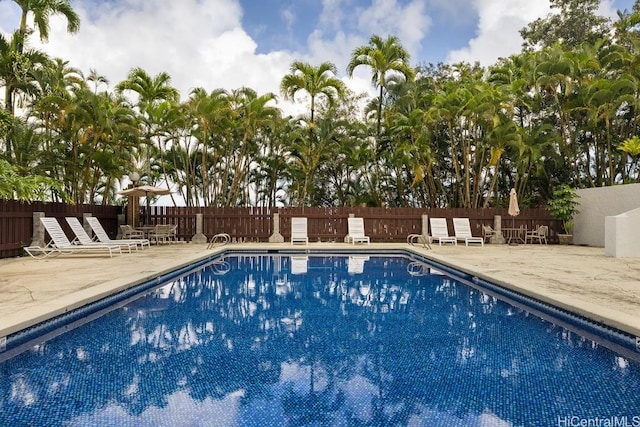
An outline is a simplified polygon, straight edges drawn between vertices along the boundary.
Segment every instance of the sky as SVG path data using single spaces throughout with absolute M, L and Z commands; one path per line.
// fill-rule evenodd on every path
M 353 77 L 348 79 L 345 71 L 353 49 L 367 44 L 372 35 L 386 36 L 395 35 L 410 54 L 412 65 L 443 62 L 477 61 L 486 66 L 521 50 L 519 30 L 538 17 L 546 16 L 550 11 L 548 0 L 179 0 L 72 0 L 71 5 L 81 18 L 81 30 L 74 35 L 66 33 L 66 21 L 52 16 L 49 41 L 42 45 L 35 34 L 30 39 L 30 46 L 47 52 L 50 56 L 64 59 L 87 75 L 93 70 L 108 79 L 110 89 L 125 78 L 132 68 L 142 67 L 151 77 L 166 71 L 171 77 L 171 84 L 179 90 L 184 101 L 194 87 L 201 87 L 209 91 L 220 88 L 231 90 L 246 86 L 253 88 L 260 94 L 271 92 L 278 94 L 280 82 L 294 60 L 300 60 L 316 66 L 327 60 L 335 64 L 340 78 L 354 91 L 372 93 L 370 69 L 358 67 Z M 19 26 L 19 7 L 11 0 L 0 0 L 0 33 L 10 34 Z M 616 17 L 616 10 L 631 10 L 634 0 L 601 0 L 602 15 Z M 280 107 L 287 110 L 280 98 Z

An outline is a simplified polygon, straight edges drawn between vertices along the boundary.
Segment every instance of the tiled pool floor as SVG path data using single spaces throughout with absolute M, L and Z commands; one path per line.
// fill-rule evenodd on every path
M 452 265 L 480 277 L 502 284 L 640 336 L 640 262 L 636 259 L 618 259 L 605 256 L 603 248 L 550 245 L 485 245 L 485 247 L 443 246 L 434 245 L 432 250 L 401 244 L 374 244 L 356 246 L 356 250 L 406 249 L 415 251 L 439 262 Z M 111 258 L 102 256 L 73 255 L 41 260 L 36 260 L 26 257 L 0 260 L 0 338 L 65 311 L 95 300 L 159 274 L 190 263 L 224 249 L 258 250 L 273 249 L 292 249 L 290 244 L 247 243 L 229 245 L 211 250 L 206 250 L 206 245 L 188 244 L 167 245 Z M 355 246 L 340 243 L 313 243 L 306 246 L 296 245 L 293 249 L 324 250 L 349 250 Z

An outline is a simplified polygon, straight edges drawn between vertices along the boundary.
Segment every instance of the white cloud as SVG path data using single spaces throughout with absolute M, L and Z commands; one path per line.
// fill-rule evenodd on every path
M 343 22 L 349 18 L 343 12 L 344 7 L 343 0 L 322 0 L 322 11 L 319 17 L 319 26 L 329 31 L 337 31 L 343 27 Z
M 126 0 L 122 2 L 102 3 L 99 10 L 87 11 L 85 3 L 79 2 L 73 5 L 82 20 L 79 34 L 71 35 L 66 32 L 66 21 L 58 17 L 52 17 L 50 39 L 48 43 L 41 45 L 34 39 L 34 45 L 53 56 L 69 60 L 71 66 L 79 68 L 86 73 L 92 68 L 108 78 L 112 87 L 125 78 L 132 68 L 141 67 L 152 76 L 166 71 L 185 100 L 192 88 L 200 86 L 210 91 L 216 88 L 235 89 L 244 86 L 252 87 L 260 94 L 268 92 L 278 92 L 279 81 L 286 71 L 293 57 L 290 53 L 276 51 L 263 56 L 256 53 L 256 43 L 241 27 L 242 10 L 236 0 L 223 0 L 166 2 L 159 0 Z
M 287 25 L 287 28 L 290 29 L 295 22 L 296 21 L 296 17 L 295 12 L 291 9 L 293 8 L 287 8 L 283 10 L 281 14 L 284 21 Z
M 614 21 L 618 19 L 617 13 L 618 7 L 615 6 L 613 0 L 601 0 L 598 11 L 598 14 L 613 19 Z M 630 12 L 632 8 L 633 4 L 633 0 L 629 0 L 625 1 L 624 0 L 619 3 L 622 3 L 619 7 L 622 12 L 626 9 Z M 628 5 L 623 3 L 629 3 Z
M 427 34 L 432 24 L 430 16 L 426 13 L 424 0 L 415 0 L 403 5 L 396 0 L 373 0 L 370 6 L 357 12 L 358 28 L 362 34 L 375 34 L 384 38 L 388 35 L 396 35 L 401 41 L 405 49 L 412 53 L 417 52 L 420 48 L 421 42 Z
M 323 0 L 323 8 L 319 19 L 320 27 L 311 32 L 308 38 L 308 60 L 314 64 L 326 61 L 334 63 L 338 69 L 338 74 L 355 93 L 367 92 L 372 96 L 377 96 L 371 84 L 370 70 L 365 67 L 356 68 L 352 79 L 345 78 L 346 70 L 351 54 L 356 47 L 368 44 L 371 35 L 378 35 L 384 38 L 390 35 L 396 35 L 404 47 L 413 55 L 420 50 L 420 45 L 432 24 L 431 18 L 426 13 L 424 0 L 414 0 L 402 5 L 398 0 L 374 0 L 366 7 L 357 7 L 349 15 L 345 15 L 345 1 L 337 0 Z
M 547 16 L 551 11 L 549 0 L 474 0 L 474 6 L 478 13 L 479 18 L 476 32 L 477 36 L 469 41 L 468 46 L 462 49 L 451 51 L 448 56 L 447 61 L 452 63 L 463 61 L 472 63 L 477 61 L 486 66 L 495 63 L 498 58 L 516 54 L 521 51 L 523 41 L 518 32 L 529 23 L 538 18 Z M 613 0 L 603 0 L 597 13 L 606 17 L 617 19 L 617 8 Z
M 208 92 L 219 87 L 229 90 L 249 86 L 261 94 L 272 92 L 278 95 L 280 82 L 294 60 L 305 60 L 315 65 L 329 60 L 338 66 L 338 74 L 355 92 L 362 92 L 364 84 L 361 78 L 345 79 L 344 74 L 349 57 L 355 46 L 366 43 L 367 39 L 354 34 L 317 30 L 309 34 L 305 52 L 274 51 L 264 54 L 256 53 L 257 44 L 242 27 L 242 10 L 237 0 L 184 0 L 180 2 L 165 2 L 161 0 L 125 0 L 101 3 L 97 6 L 80 0 L 73 5 L 81 20 L 81 28 L 78 34 L 67 34 L 65 19 L 52 16 L 49 41 L 43 44 L 34 36 L 31 40 L 32 45 L 54 57 L 62 58 L 86 74 L 92 69 L 107 77 L 111 88 L 124 79 L 132 68 L 141 66 L 151 77 L 166 71 L 171 77 L 171 84 L 179 90 L 185 100 L 194 87 L 204 87 Z M 0 2 L 1 23 L 8 22 L 8 17 L 17 24 L 19 17 L 16 6 L 9 2 Z M 296 114 L 301 110 L 280 99 L 278 104 L 286 114 Z M 289 16 L 290 22 L 297 18 Z
M 550 9 L 548 0 L 475 0 L 475 6 L 479 17 L 476 37 L 470 40 L 466 48 L 455 50 L 449 53 L 447 61 L 454 63 L 464 61 L 472 63 L 477 61 L 486 66 L 495 63 L 498 58 L 512 55 L 521 51 L 523 40 L 518 32 L 530 22 L 549 13 Z

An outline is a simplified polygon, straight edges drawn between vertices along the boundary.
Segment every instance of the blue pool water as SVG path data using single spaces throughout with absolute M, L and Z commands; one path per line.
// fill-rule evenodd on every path
M 104 315 L 0 363 L 0 426 L 501 426 L 569 426 L 600 419 L 640 426 L 640 365 L 634 360 L 498 299 L 405 256 L 305 256 L 237 254 L 179 277 Z

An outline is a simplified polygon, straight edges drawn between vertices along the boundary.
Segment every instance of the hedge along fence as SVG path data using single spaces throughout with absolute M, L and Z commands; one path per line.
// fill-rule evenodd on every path
M 422 216 L 443 217 L 448 219 L 449 231 L 453 235 L 452 217 L 469 217 L 473 235 L 482 236 L 482 224 L 493 225 L 495 215 L 501 215 L 503 227 L 526 227 L 532 229 L 539 225 L 549 225 L 552 241 L 561 228 L 561 223 L 551 218 L 545 208 L 523 210 L 519 216 L 513 218 L 507 215 L 507 209 L 417 208 L 402 208 L 290 207 L 282 208 L 248 207 L 235 208 L 221 207 L 179 207 L 151 206 L 149 213 L 150 225 L 161 224 L 176 224 L 178 239 L 189 241 L 197 232 L 196 214 L 203 214 L 203 233 L 208 237 L 221 233 L 228 233 L 233 241 L 248 242 L 267 242 L 277 228 L 285 241 L 289 241 L 291 232 L 291 218 L 300 216 L 308 218 L 308 233 L 310 241 L 331 241 L 342 242 L 347 233 L 347 218 L 351 215 L 364 218 L 365 232 L 373 242 L 405 242 L 408 234 L 422 234 Z M 33 236 L 33 212 L 44 212 L 45 216 L 57 217 L 71 239 L 73 235 L 68 228 L 64 216 L 75 216 L 82 220 L 83 214 L 90 214 L 98 218 L 112 238 L 116 238 L 119 223 L 126 217 L 121 206 L 75 205 L 60 203 L 26 203 L 10 200 L 0 200 L 0 258 L 23 255 L 22 247 L 30 244 Z M 141 218 L 146 218 L 147 211 L 142 207 L 140 213 Z M 274 213 L 279 213 L 278 225 L 274 224 Z

